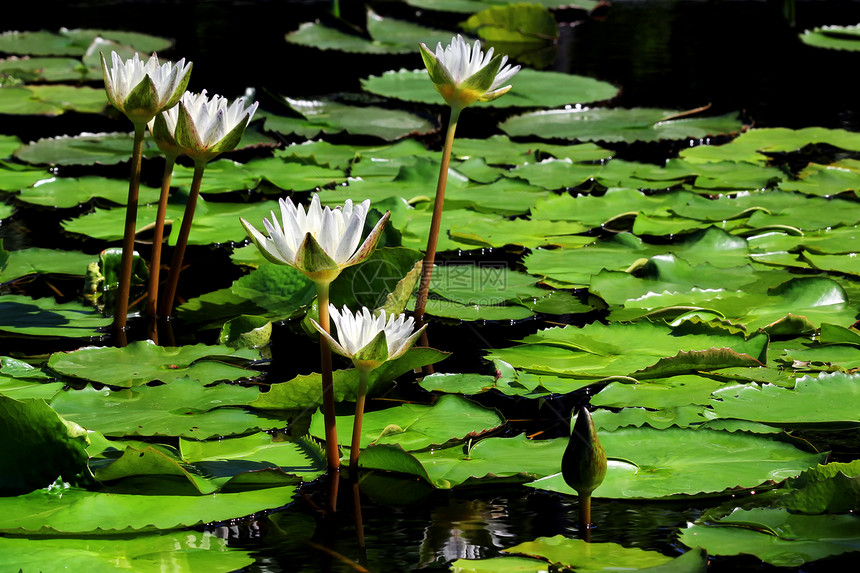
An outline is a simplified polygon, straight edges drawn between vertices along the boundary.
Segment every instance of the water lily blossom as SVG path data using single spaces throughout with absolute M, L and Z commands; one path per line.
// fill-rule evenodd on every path
M 478 40 L 471 46 L 458 34 L 444 49 L 440 41 L 434 54 L 423 42 L 419 44 L 422 58 L 435 88 L 442 96 L 451 109 L 437 182 L 430 228 L 414 312 L 417 323 L 423 325 L 425 311 L 436 253 L 451 154 L 457 125 L 462 110 L 477 101 L 491 101 L 507 93 L 513 86 L 505 84 L 520 70 L 520 66 L 507 64 L 507 55 L 493 55 L 493 47 L 484 53 Z M 421 345 L 428 346 L 426 330 L 422 336 Z M 433 373 L 432 366 L 424 366 L 424 375 Z
M 376 224 L 363 243 L 359 244 L 371 201 L 366 200 L 357 205 L 347 198 L 342 208 L 322 207 L 318 195 L 314 194 L 307 210 L 301 205 L 294 205 L 290 198 L 279 199 L 281 222 L 272 211 L 270 219 L 262 221 L 269 236 L 264 235 L 244 219 L 239 218 L 247 233 L 265 258 L 271 262 L 293 266 L 315 282 L 329 283 L 337 277 L 343 269 L 363 261 L 368 257 L 376 245 L 391 213 L 386 212 Z
M 114 318 L 114 323 L 119 343 L 124 346 L 128 310 L 134 248 L 143 142 L 147 125 L 156 115 L 176 105 L 189 82 L 192 62 L 185 63 L 184 57 L 175 64 L 168 62 L 160 64 L 155 53 L 144 63 L 137 54 L 124 62 L 115 51 L 111 53 L 111 67 L 109 67 L 103 53 L 100 53 L 106 93 L 110 103 L 128 117 L 134 126 L 134 135 L 131 159 L 131 169 L 122 246 L 122 258 Z
M 240 141 L 258 106 L 258 101 L 246 106 L 244 97 L 237 98 L 231 105 L 227 99 L 217 94 L 209 98 L 206 89 L 197 94 L 187 92 L 182 95 L 177 106 L 155 117 L 152 127 L 153 136 L 161 146 L 174 146 L 193 160 L 209 161 L 217 155 L 234 149 Z
M 124 61 L 115 51 L 111 53 L 111 64 L 109 68 L 103 53 L 101 58 L 106 92 L 111 105 L 121 111 L 134 123 L 146 124 L 159 113 L 176 105 L 183 94 L 189 82 L 192 62 L 185 63 L 184 58 L 175 63 L 167 62 L 160 64 L 157 55 L 153 54 L 146 62 L 142 61 L 137 53 L 131 58 Z
M 194 172 L 190 191 L 173 255 L 167 283 L 159 312 L 163 317 L 171 314 L 181 267 L 204 171 L 207 163 L 219 154 L 233 150 L 239 143 L 258 106 L 257 102 L 245 106 L 245 98 L 239 97 L 230 105 L 227 99 L 217 94 L 210 97 L 205 90 L 196 94 L 189 92 L 182 94 L 177 107 L 155 116 L 152 126 L 153 137 L 165 152 L 177 151 L 194 161 Z
M 520 66 L 506 65 L 507 55 L 493 56 L 493 47 L 484 53 L 478 40 L 471 46 L 458 34 L 446 48 L 439 42 L 434 54 L 425 44 L 420 43 L 421 54 L 435 88 L 452 108 L 464 108 L 477 101 L 491 101 L 508 92 L 512 86 L 505 84 L 520 70 Z
M 266 259 L 273 263 L 293 266 L 316 283 L 319 318 L 318 325 L 324 333 L 330 334 L 329 300 L 330 283 L 337 278 L 343 269 L 367 259 L 380 239 L 383 229 L 391 214 L 387 210 L 362 243 L 361 238 L 370 204 L 368 199 L 357 205 L 347 199 L 342 207 L 333 209 L 327 206 L 323 209 L 318 195 L 314 194 L 309 208 L 294 204 L 289 197 L 279 199 L 281 221 L 272 210 L 270 218 L 263 221 L 268 236 L 264 235 L 244 219 L 239 219 L 250 238 Z M 331 336 L 324 336 L 320 340 L 323 404 L 326 431 L 325 442 L 329 471 L 336 471 L 340 465 L 338 452 L 331 357 Z M 336 495 L 331 495 L 330 503 L 335 503 Z
M 333 305 L 329 305 L 330 315 L 337 329 L 337 338 L 333 337 L 316 322 L 311 319 L 314 326 L 328 341 L 334 351 L 343 356 L 352 360 L 355 367 L 360 370 L 373 370 L 389 360 L 393 360 L 403 355 L 412 345 L 421 333 L 424 327 L 414 331 L 414 319 L 403 314 L 387 314 L 384 309 L 379 310 L 376 316 L 366 307 L 353 314 L 345 305 L 340 313 Z
M 328 342 L 329 346 L 337 353 L 350 359 L 359 373 L 359 384 L 357 392 L 350 453 L 349 467 L 352 474 L 356 473 L 361 441 L 361 430 L 369 373 L 386 362 L 402 356 L 422 333 L 426 325 L 414 331 L 414 319 L 403 314 L 396 315 L 392 313 L 387 315 L 385 309 L 379 309 L 375 315 L 366 306 L 354 314 L 346 305 L 340 313 L 334 305 L 329 305 L 329 314 L 337 327 L 337 338 L 333 337 L 327 329 L 311 319 L 312 324 Z

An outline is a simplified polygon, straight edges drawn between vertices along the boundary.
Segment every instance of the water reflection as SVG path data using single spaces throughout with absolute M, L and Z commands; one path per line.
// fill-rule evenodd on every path
M 447 503 L 436 505 L 431 512 L 429 525 L 425 528 L 420 553 L 420 565 L 443 562 L 449 562 L 456 559 L 480 559 L 495 556 L 499 550 L 509 545 L 514 536 L 506 505 L 497 501 L 450 498 Z

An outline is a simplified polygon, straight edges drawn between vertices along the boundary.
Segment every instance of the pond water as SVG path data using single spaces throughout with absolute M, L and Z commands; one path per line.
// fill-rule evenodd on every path
M 860 22 L 860 2 L 834 1 L 616 1 L 581 20 L 578 10 L 564 10 L 556 57 L 549 69 L 597 78 L 621 87 L 617 105 L 690 109 L 709 104 L 716 113 L 740 112 L 757 126 L 795 128 L 817 126 L 860 131 L 860 101 L 850 83 L 860 57 L 852 53 L 821 53 L 804 47 L 796 40 L 800 30 L 826 24 L 848 25 Z M 321 520 L 316 510 L 326 495 L 325 480 L 306 489 L 278 523 L 280 532 L 264 519 L 244 519 L 209 527 L 235 546 L 257 550 L 258 562 L 243 572 L 355 571 L 357 561 L 371 571 L 448 571 L 451 559 L 502 556 L 501 549 L 542 536 L 578 536 L 576 499 L 521 487 L 486 487 L 420 492 L 415 503 L 393 506 L 364 492 L 361 499 L 362 527 L 355 526 L 351 488 L 341 486 L 337 516 Z M 360 90 L 359 78 L 391 69 L 421 67 L 420 55 L 372 57 L 317 51 L 288 44 L 283 36 L 301 23 L 325 16 L 329 3 L 309 1 L 131 1 L 58 2 L 54 10 L 35 12 L 27 6 L 3 17 L 5 29 L 120 28 L 176 38 L 174 54 L 196 62 L 191 88 L 235 96 L 247 87 L 256 88 L 261 97 L 302 97 Z M 594 501 L 592 541 L 617 543 L 674 555 L 686 550 L 674 539 L 677 529 L 726 499 L 652 502 Z M 441 372 L 487 372 L 491 369 L 481 352 L 548 326 L 543 319 L 514 324 L 476 324 L 431 323 L 433 345 L 455 354 L 435 368 Z M 564 434 L 575 399 L 568 396 L 522 406 L 522 422 L 511 424 L 508 433 L 543 432 L 547 438 Z M 277 358 L 282 353 L 316 352 L 314 345 L 281 326 L 275 329 L 269 372 L 281 380 L 303 368 Z M 17 247 L 50 245 L 55 239 L 45 230 L 58 222 L 40 213 L 3 232 Z M 237 277 L 222 254 L 197 247 L 197 261 L 209 256 L 213 275 L 185 284 L 186 296 L 227 285 Z M 57 121 L 80 126 L 80 117 L 23 122 L 11 120 L 6 129 L 25 139 L 57 134 Z M 779 571 L 751 557 L 713 558 L 709 571 Z M 515 266 L 520 253 L 487 250 L 446 253 L 442 259 L 496 261 Z M 679 143 L 648 147 L 620 146 L 619 153 L 658 162 L 676 153 Z M 453 21 L 427 12 L 417 16 L 411 8 L 395 2 L 371 2 L 382 10 L 410 16 L 426 24 Z M 825 559 L 797 569 L 810 572 L 846 570 L 855 561 L 856 557 Z M 464 121 L 458 136 L 483 136 L 490 127 L 477 121 Z M 342 2 L 347 18 L 363 23 L 364 2 Z M 837 456 L 856 457 L 855 443 L 837 444 Z M 87 131 L 118 128 L 105 118 Z M 197 332 L 176 332 L 180 341 L 196 341 Z M 31 350 L 26 341 L 9 341 L 9 348 Z M 300 532 L 316 527 L 308 545 Z M 161 172 L 157 168 L 147 175 L 157 182 Z M 366 549 L 359 547 L 358 532 L 363 533 Z

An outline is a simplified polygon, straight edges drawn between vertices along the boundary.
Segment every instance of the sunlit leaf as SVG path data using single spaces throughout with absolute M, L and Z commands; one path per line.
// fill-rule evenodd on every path
M 419 450 L 431 446 L 444 444 L 450 440 L 458 440 L 477 437 L 501 426 L 504 421 L 498 413 L 459 396 L 443 394 L 434 405 L 406 404 L 380 410 L 365 411 L 362 422 L 360 442 L 362 449 L 369 445 L 396 444 L 407 450 Z M 354 416 L 338 416 L 339 436 L 343 446 L 349 446 Z M 312 419 L 310 429 L 311 434 L 320 437 L 325 436 L 322 412 L 317 411 Z
M 531 112 L 509 118 L 500 124 L 500 128 L 510 136 L 535 136 L 545 138 L 560 138 L 579 141 L 602 141 L 613 142 L 656 141 L 666 139 L 695 139 L 718 135 L 739 133 L 742 129 L 742 124 L 735 113 L 712 117 L 686 117 L 677 110 L 640 108 L 630 109 L 583 108 Z
M 0 394 L 0 437 L 4 444 L 0 460 L 4 469 L 0 478 L 0 492 L 5 496 L 25 493 L 48 486 L 60 476 L 63 480 L 84 487 L 92 484 L 92 475 L 87 465 L 87 444 L 86 432 L 79 426 L 63 419 L 41 399 L 27 399 L 19 400 Z
M 141 385 L 153 381 L 170 382 L 188 377 L 204 385 L 219 381 L 256 377 L 260 372 L 240 367 L 229 363 L 244 364 L 260 356 L 257 352 L 250 349 L 234 349 L 224 346 L 211 346 L 202 344 L 173 347 L 158 346 L 149 340 L 133 342 L 124 347 L 86 347 L 67 353 L 55 353 L 48 359 L 48 366 L 53 370 L 64 375 L 116 387 L 128 387 Z
M 0 499 L 0 530 L 7 533 L 47 535 L 68 534 L 106 535 L 122 532 L 177 529 L 249 515 L 263 510 L 282 506 L 290 501 L 295 491 L 295 486 L 236 493 L 190 496 L 134 495 L 91 492 L 73 488 L 53 494 L 38 490 L 25 495 Z
M 212 573 L 229 573 L 251 565 L 256 561 L 248 552 L 228 545 L 227 541 L 207 531 L 201 532 L 188 530 L 172 533 L 138 535 L 130 538 L 102 537 L 61 538 L 53 537 L 38 539 L 23 537 L 0 537 L 0 568 L 17 571 L 37 570 L 46 573 L 62 572 L 70 562 L 76 567 L 94 572 L 118 572 L 132 570 L 141 573 L 160 573 L 166 569 L 181 572 L 206 571 Z M 179 554 L 183 564 L 179 565 Z
M 679 541 L 689 547 L 702 547 L 711 555 L 752 555 L 773 566 L 797 568 L 808 562 L 860 549 L 860 519 L 855 515 L 832 515 L 812 516 L 792 514 L 783 509 L 758 508 L 749 510 L 737 509 L 729 515 L 710 524 L 695 523 L 681 530 Z
M 608 457 L 632 461 L 635 466 L 610 460 L 607 476 L 602 484 L 593 492 L 593 497 L 618 499 L 667 497 L 680 494 L 697 495 L 720 492 L 737 488 L 751 488 L 770 485 L 795 476 L 824 459 L 824 455 L 804 452 L 787 443 L 742 432 L 727 432 L 704 429 L 667 428 L 661 430 L 645 427 L 600 432 L 599 437 Z M 565 484 L 560 473 L 528 484 L 533 487 L 575 495 L 575 491 Z

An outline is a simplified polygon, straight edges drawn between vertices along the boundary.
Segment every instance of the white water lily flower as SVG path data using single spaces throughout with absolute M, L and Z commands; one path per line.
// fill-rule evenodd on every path
M 472 47 L 458 34 L 447 47 L 443 48 L 440 41 L 434 54 L 423 42 L 419 44 L 424 62 L 436 89 L 450 106 L 461 109 L 477 101 L 489 101 L 495 99 L 508 92 L 512 86 L 505 84 L 520 70 L 520 66 L 506 65 L 507 55 L 493 57 L 493 47 L 484 54 L 477 39 Z
M 168 62 L 160 64 L 155 53 L 144 63 L 137 53 L 130 59 L 123 61 L 114 50 L 111 54 L 112 67 L 108 68 L 104 55 L 101 53 L 101 58 L 106 92 L 111 105 L 123 112 L 135 125 L 147 123 L 160 112 L 175 106 L 183 94 L 189 81 L 192 62 L 185 63 L 184 58 L 175 63 Z
M 290 198 L 279 199 L 281 222 L 272 211 L 271 218 L 263 221 L 268 237 L 261 233 L 244 219 L 239 218 L 249 236 L 267 260 L 275 263 L 293 266 L 316 282 L 331 282 L 345 268 L 363 261 L 369 256 L 379 239 L 383 228 L 391 213 L 387 211 L 375 226 L 363 243 L 359 245 L 371 200 L 366 200 L 356 206 L 348 198 L 342 208 L 322 207 L 318 195 L 314 194 L 306 212 L 302 205 L 294 205 Z
M 230 106 L 227 99 L 218 95 L 208 96 L 204 90 L 197 95 L 187 91 L 182 95 L 178 105 L 156 116 L 150 124 L 150 128 L 160 148 L 176 149 L 195 160 L 209 160 L 219 154 L 234 149 L 241 139 L 258 106 L 257 101 L 245 108 L 245 98 L 239 97 Z
M 372 370 L 385 362 L 402 356 L 412 345 L 427 325 L 413 332 L 414 319 L 402 313 L 398 315 L 388 314 L 381 308 L 376 316 L 366 307 L 353 314 L 346 305 L 340 312 L 334 305 L 329 305 L 330 316 L 336 327 L 337 339 L 328 334 L 317 322 L 311 319 L 314 326 L 328 341 L 332 349 L 339 354 L 352 360 L 355 367 L 361 370 Z

